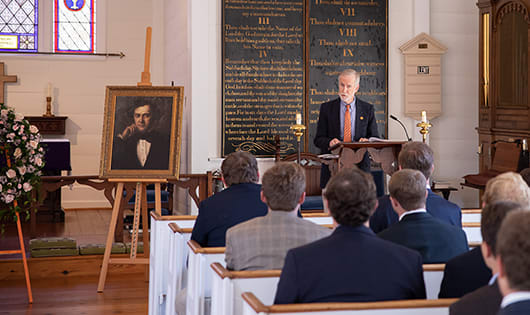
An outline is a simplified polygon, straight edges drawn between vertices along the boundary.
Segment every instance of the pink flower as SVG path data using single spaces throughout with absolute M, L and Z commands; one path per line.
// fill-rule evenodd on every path
M 35 125 L 31 125 L 29 129 L 31 133 L 37 133 L 39 131 L 37 127 Z
M 17 175 L 16 174 L 15 170 L 11 169 L 9 169 L 6 173 L 7 177 L 9 178 L 13 178 Z
M 37 157 L 39 156 L 35 157 L 35 161 L 36 165 L 40 167 L 41 165 L 42 167 L 42 161 L 41 157 Z
M 38 144 L 38 142 L 34 140 L 31 140 L 29 143 L 32 148 L 35 149 L 37 148 Z
M 20 175 L 24 175 L 26 172 L 26 166 L 20 166 L 22 167 L 17 167 Z
M 22 152 L 20 148 L 16 148 L 13 154 L 13 156 L 17 159 L 21 157 L 22 153 Z
M 30 184 L 26 182 L 26 183 L 23 184 L 23 190 L 26 192 L 30 191 L 32 188 L 31 184 Z
M 10 203 L 14 200 L 14 195 L 9 194 L 5 196 L 4 199 L 5 199 L 5 203 L 9 204 Z

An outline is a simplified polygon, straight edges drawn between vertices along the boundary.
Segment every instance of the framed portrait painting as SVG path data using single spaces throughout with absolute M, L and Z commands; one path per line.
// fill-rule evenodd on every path
M 183 87 L 147 87 L 125 86 L 107 86 L 103 130 L 100 172 L 100 178 L 178 178 L 179 173 L 182 115 Z

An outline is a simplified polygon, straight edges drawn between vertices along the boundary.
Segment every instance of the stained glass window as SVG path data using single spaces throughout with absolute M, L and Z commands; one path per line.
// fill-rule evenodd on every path
M 96 16 L 95 4 L 96 0 L 55 0 L 54 11 L 54 51 L 59 52 L 70 52 L 95 53 L 95 42 L 96 38 L 95 29 L 95 14 Z
M 38 0 L 0 0 L 0 51 L 11 51 L 32 52 L 37 51 L 38 45 Z

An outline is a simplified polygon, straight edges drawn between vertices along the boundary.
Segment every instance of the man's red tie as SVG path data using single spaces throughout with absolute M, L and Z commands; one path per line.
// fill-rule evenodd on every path
M 351 122 L 350 105 L 346 105 L 346 109 L 344 121 L 344 142 L 352 142 L 351 126 Z

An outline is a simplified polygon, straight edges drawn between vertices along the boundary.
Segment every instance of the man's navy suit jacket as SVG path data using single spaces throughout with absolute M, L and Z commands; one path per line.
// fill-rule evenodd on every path
M 267 206 L 260 199 L 261 184 L 243 183 L 233 185 L 222 191 L 215 194 L 207 199 L 202 201 L 199 206 L 199 212 L 192 232 L 191 239 L 194 240 L 204 247 L 221 247 L 225 246 L 225 236 L 227 229 L 237 224 L 259 216 L 263 216 L 267 214 Z
M 530 300 L 524 300 L 522 301 L 516 302 L 508 305 L 504 308 L 500 309 L 498 315 L 526 315 L 530 314 Z
M 380 239 L 368 228 L 363 225 L 358 227 L 338 226 L 330 236 L 314 242 L 288 251 L 279 281 L 274 304 L 322 302 L 355 302 L 412 299 L 422 299 L 426 297 L 421 256 L 416 252 L 399 245 Z
M 461 210 L 459 206 L 449 201 L 444 199 L 431 191 L 431 189 L 428 189 L 428 194 L 426 202 L 426 209 L 429 214 L 438 219 L 444 222 L 458 227 L 462 227 L 462 219 Z M 388 195 L 378 198 L 378 206 L 370 219 L 370 228 L 376 233 L 383 231 L 391 225 L 399 221 L 399 217 L 393 209 Z
M 434 263 L 446 263 L 449 259 L 469 251 L 466 234 L 461 228 L 449 225 L 435 218 L 426 212 L 405 215 L 398 223 L 394 224 L 387 229 L 377 234 L 381 238 L 407 247 L 416 250 L 422 255 L 423 263 L 427 264 Z
M 342 141 L 341 133 L 340 110 L 340 98 L 321 104 L 314 144 L 321 150 L 321 154 L 330 153 L 329 148 L 329 143 L 332 139 L 336 138 Z M 356 98 L 356 109 L 354 141 L 358 141 L 360 138 L 379 137 L 373 105 Z M 325 187 L 330 177 L 330 173 L 327 165 L 322 165 L 321 170 L 321 187 Z M 358 165 L 363 171 L 370 171 L 370 163 L 368 155 L 366 153 L 363 159 Z
M 485 263 L 482 255 L 480 246 L 473 249 L 450 260 L 446 264 L 439 294 L 439 298 L 459 298 L 483 286 L 487 285 L 492 276 L 492 273 Z

